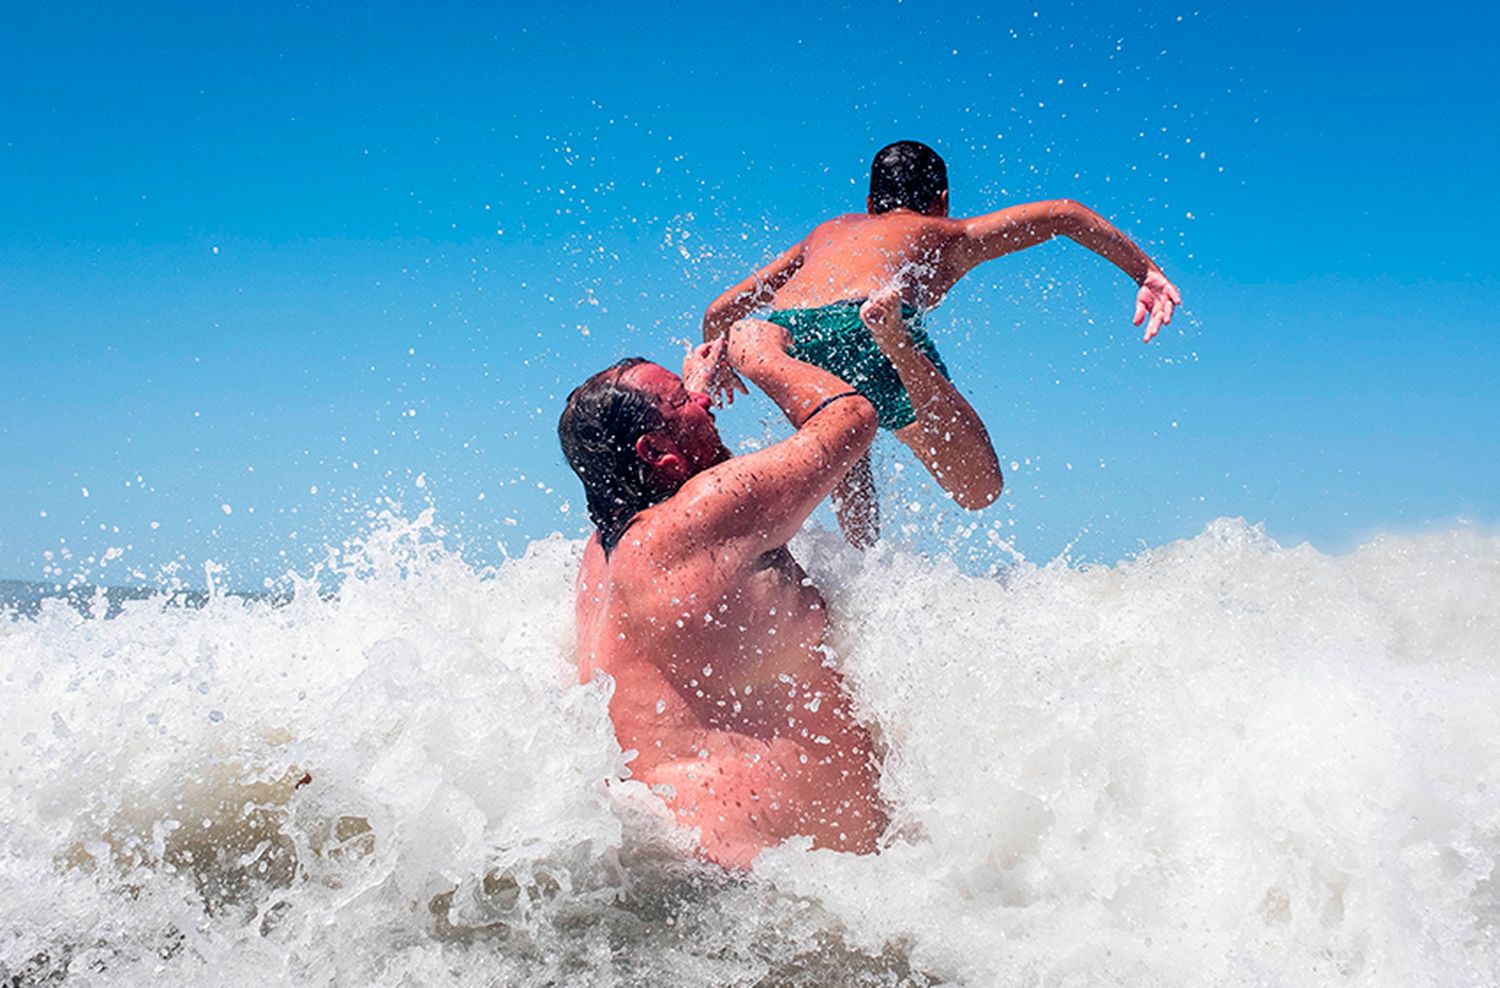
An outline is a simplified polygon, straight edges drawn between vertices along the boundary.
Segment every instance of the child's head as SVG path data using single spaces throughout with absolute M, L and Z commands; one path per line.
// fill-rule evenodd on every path
M 932 148 L 918 141 L 898 141 L 883 148 L 877 153 L 871 166 L 870 189 L 867 203 L 870 214 L 878 214 L 901 208 L 923 213 L 946 214 L 948 183 L 945 162 Z

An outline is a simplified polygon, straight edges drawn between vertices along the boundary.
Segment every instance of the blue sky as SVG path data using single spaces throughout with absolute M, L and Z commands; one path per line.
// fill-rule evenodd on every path
M 1262 522 L 1274 537 L 1339 551 L 1376 531 L 1500 517 L 1500 279 L 1497 88 L 1487 44 L 1500 22 L 1492 7 L 1431 4 L 1418 19 L 1279 4 L 1232 12 L 1173 6 L 909 3 L 808 4 L 774 20 L 764 8 L 649 4 L 514 9 L 269 4 L 227 11 L 186 4 L 11 6 L 0 58 L 0 577 L 39 578 L 51 567 L 123 583 L 177 561 L 190 583 L 211 558 L 244 585 L 309 564 L 393 500 L 409 515 L 426 504 L 475 561 L 492 561 L 551 531 L 581 531 L 581 499 L 552 434 L 562 396 L 587 374 L 627 352 L 671 359 L 715 293 L 830 214 L 860 207 L 869 156 L 890 139 L 922 138 L 948 157 L 956 213 L 1063 195 L 1088 203 L 1131 233 L 1182 287 L 1187 307 L 1155 345 L 1137 343 L 1128 279 L 1074 244 L 1052 243 L 971 274 L 929 322 L 957 380 L 986 420 L 1009 474 L 1004 503 L 976 517 L 946 507 L 905 456 L 886 450 L 889 529 L 946 534 L 972 523 L 1002 532 L 1028 557 L 1111 561 L 1231 514 Z M 778 434 L 767 405 L 754 401 L 719 418 L 731 445 Z

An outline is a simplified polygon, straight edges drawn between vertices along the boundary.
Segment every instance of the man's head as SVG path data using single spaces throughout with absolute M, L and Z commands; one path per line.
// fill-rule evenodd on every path
M 557 428 L 563 452 L 584 485 L 590 515 L 599 530 L 601 543 L 607 552 L 612 549 L 635 514 L 670 497 L 690 477 L 731 456 L 719 438 L 706 395 L 686 392 L 680 377 L 637 356 L 625 359 L 594 375 L 570 394 Z
M 882 148 L 876 155 L 871 166 L 870 189 L 867 204 L 870 213 L 877 214 L 900 208 L 931 215 L 946 215 L 948 207 L 948 184 L 945 162 L 930 146 L 916 141 L 899 141 Z

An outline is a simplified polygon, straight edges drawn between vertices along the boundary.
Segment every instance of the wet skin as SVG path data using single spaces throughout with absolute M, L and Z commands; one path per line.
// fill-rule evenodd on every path
M 979 510 L 996 501 L 1004 484 L 999 461 L 986 427 L 964 397 L 925 356 L 916 355 L 904 333 L 881 333 L 867 308 L 873 302 L 894 313 L 902 302 L 925 308 L 936 305 L 963 275 L 979 264 L 1060 236 L 1067 236 L 1120 267 L 1138 283 L 1134 321 L 1138 326 L 1149 317 L 1143 339 L 1149 341 L 1170 318 L 1181 295 L 1151 260 L 1119 230 L 1095 212 L 1071 200 L 1052 200 L 1018 205 L 984 215 L 960 219 L 949 217 L 946 188 L 922 211 L 904 208 L 838 216 L 818 225 L 803 240 L 710 303 L 703 320 L 704 341 L 714 340 L 759 306 L 813 309 L 839 302 L 868 299 L 862 317 L 911 398 L 916 420 L 895 433 L 961 507 Z M 869 546 L 878 536 L 878 508 L 867 460 L 838 487 L 833 503 L 847 538 L 855 546 Z M 709 388 L 726 403 L 744 386 L 730 373 L 721 373 Z
M 901 210 L 878 215 L 848 214 L 828 220 L 816 227 L 800 245 L 799 271 L 776 292 L 773 308 L 813 308 L 844 300 L 867 298 L 898 279 L 905 286 L 904 301 L 922 307 L 934 306 L 968 269 L 956 248 L 963 240 L 962 221 Z
M 639 514 L 607 558 L 595 536 L 585 549 L 577 596 L 578 657 L 581 680 L 606 672 L 616 682 L 610 712 L 622 748 L 635 751 L 631 774 L 658 789 L 682 825 L 697 828 L 703 855 L 726 866 L 745 867 L 762 848 L 799 834 L 811 837 L 816 847 L 871 852 L 887 821 L 878 799 L 878 768 L 868 731 L 851 717 L 845 684 L 822 647 L 828 624 L 825 601 L 783 544 L 732 533 L 745 521 L 721 503 L 742 485 L 752 493 L 736 502 L 753 512 L 756 488 L 770 489 L 780 482 L 786 461 L 760 455 L 727 462 L 704 396 L 683 391 L 680 379 L 654 364 L 628 370 L 633 384 L 656 392 L 668 421 L 665 438 L 681 459 L 686 482 L 677 495 Z

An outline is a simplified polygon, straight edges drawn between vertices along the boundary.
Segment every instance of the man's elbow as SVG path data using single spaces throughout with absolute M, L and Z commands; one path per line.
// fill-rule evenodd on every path
M 851 444 L 856 445 L 863 450 L 872 445 L 878 433 L 878 416 L 873 404 L 861 394 L 849 399 L 846 403 L 854 420 L 851 424 L 852 437 Z
M 862 453 L 871 446 L 878 432 L 878 416 L 872 403 L 856 391 L 831 399 L 804 421 L 800 430 L 816 429 L 823 443 Z

